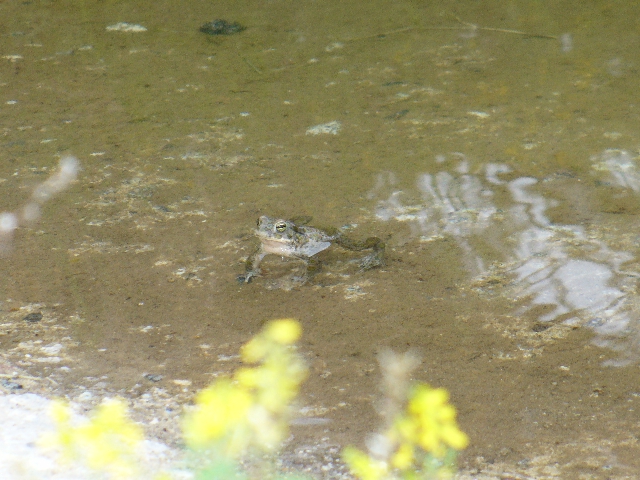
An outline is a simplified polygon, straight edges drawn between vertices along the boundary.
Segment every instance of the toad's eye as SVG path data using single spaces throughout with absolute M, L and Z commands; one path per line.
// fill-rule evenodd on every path
M 282 233 L 283 232 L 286 230 L 287 226 L 286 222 L 282 221 L 275 223 L 275 228 L 276 232 Z

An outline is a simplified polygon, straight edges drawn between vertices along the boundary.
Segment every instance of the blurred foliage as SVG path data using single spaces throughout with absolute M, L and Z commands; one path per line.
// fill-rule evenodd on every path
M 236 371 L 233 376 L 220 378 L 197 394 L 194 405 L 183 418 L 184 440 L 192 459 L 194 479 L 209 480 L 260 478 L 282 478 L 265 468 L 258 475 L 250 475 L 239 465 L 251 452 L 260 455 L 276 452 L 288 435 L 288 428 L 292 415 L 291 407 L 307 374 L 306 366 L 294 347 L 301 334 L 300 323 L 291 319 L 270 321 L 262 331 L 241 348 L 241 357 L 246 365 Z M 403 383 L 398 389 L 405 403 L 393 413 L 389 427 L 376 437 L 375 453 L 367 454 L 353 447 L 346 448 L 342 454 L 353 475 L 363 480 L 449 478 L 455 471 L 455 455 L 468 445 L 468 438 L 457 426 L 455 409 L 450 404 L 447 390 L 432 388 L 425 384 L 416 384 L 407 389 Z M 52 404 L 51 415 L 57 427 L 56 431 L 43 437 L 41 444 L 60 450 L 64 461 L 78 461 L 113 478 L 137 478 L 141 472 L 135 450 L 143 440 L 142 428 L 127 418 L 125 403 L 120 400 L 109 400 L 100 405 L 87 422 L 73 422 L 70 407 L 64 402 L 56 401 Z M 171 480 L 171 473 L 162 473 L 156 480 Z
M 211 464 L 201 471 L 199 478 L 210 480 L 225 477 L 235 470 L 233 461 L 253 451 L 272 452 L 279 447 L 288 434 L 288 427 L 291 415 L 291 403 L 298 394 L 300 385 L 307 375 L 306 366 L 295 350 L 294 345 L 301 335 L 301 328 L 298 322 L 289 318 L 269 322 L 264 330 L 242 347 L 241 360 L 250 365 L 237 370 L 233 378 L 221 378 L 196 396 L 195 408 L 185 416 L 183 424 L 184 440 L 190 449 L 201 452 L 201 458 L 207 451 Z
M 441 388 L 434 389 L 424 383 L 418 383 L 410 389 L 406 409 L 397 415 L 390 428 L 376 439 L 378 445 L 382 444 L 382 448 L 373 448 L 378 455 L 367 454 L 353 447 L 346 447 L 343 452 L 343 457 L 354 475 L 363 480 L 373 480 L 397 478 L 414 479 L 451 478 L 455 470 L 455 461 L 458 451 L 463 450 L 468 444 L 468 438 L 457 426 L 455 408 L 448 403 L 449 395 L 447 391 Z
M 111 399 L 103 402 L 95 411 L 89 420 L 78 424 L 72 420 L 72 414 L 71 409 L 67 403 L 57 400 L 52 403 L 50 414 L 56 426 L 56 431 L 43 436 L 40 443 L 46 447 L 54 447 L 60 451 L 64 462 L 79 461 L 93 469 L 106 472 L 112 478 L 132 478 L 138 473 L 138 460 L 135 454 L 137 448 L 143 440 L 144 436 L 141 427 L 128 419 L 126 413 L 127 407 L 122 400 Z

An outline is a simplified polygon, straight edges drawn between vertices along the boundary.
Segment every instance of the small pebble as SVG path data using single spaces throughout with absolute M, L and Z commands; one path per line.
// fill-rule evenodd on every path
M 93 398 L 93 394 L 91 392 L 87 391 L 85 391 L 77 396 L 76 399 L 78 401 L 82 402 L 91 400 Z
M 532 327 L 532 331 L 536 332 L 540 332 L 544 331 L 548 329 L 553 325 L 549 323 L 536 322 Z
M 341 128 L 341 122 L 337 121 L 332 121 L 327 123 L 317 125 L 310 127 L 306 130 L 306 135 L 313 135 L 328 134 L 337 135 Z
M 107 31 L 132 32 L 134 33 L 143 32 L 147 31 L 147 28 L 141 25 L 124 22 L 119 22 L 119 23 L 105 27 Z
M 24 387 L 20 384 L 6 379 L 0 379 L 0 385 L 10 390 L 18 390 L 23 388 Z

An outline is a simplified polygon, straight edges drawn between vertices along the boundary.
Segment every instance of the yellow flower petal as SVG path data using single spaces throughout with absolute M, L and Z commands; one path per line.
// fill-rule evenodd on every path
M 54 422 L 58 424 L 63 424 L 68 422 L 70 418 L 70 412 L 69 407 L 67 403 L 61 400 L 55 400 L 51 403 L 50 410 L 50 415 Z
M 371 459 L 368 455 L 353 447 L 347 447 L 343 450 L 342 457 L 349 467 L 352 474 L 362 480 L 380 480 L 386 477 L 388 471 L 388 467 L 386 463 L 378 460 Z
M 409 469 L 412 465 L 414 461 L 414 449 L 412 444 L 408 443 L 403 443 L 397 450 L 393 456 L 391 460 L 392 465 L 396 468 L 401 470 L 405 470 Z
M 453 425 L 446 425 L 442 430 L 442 440 L 446 443 L 451 447 L 457 450 L 461 450 L 465 449 L 468 445 L 469 441 L 468 436 L 463 432 L 459 430 L 455 424 Z
M 302 329 L 298 321 L 291 319 L 281 319 L 270 322 L 265 329 L 265 333 L 266 337 L 274 341 L 283 345 L 291 345 L 301 337 Z
M 202 391 L 196 396 L 196 408 L 185 417 L 183 426 L 185 441 L 190 448 L 200 448 L 235 434 L 244 434 L 247 414 L 253 402 L 251 395 L 247 390 L 237 385 L 232 384 L 229 379 L 222 379 Z M 242 444 L 242 439 L 236 439 L 238 447 Z M 245 443 L 249 442 L 248 438 Z
M 256 336 L 244 345 L 241 349 L 241 357 L 245 362 L 252 363 L 256 363 L 260 361 L 268 354 L 269 350 L 269 342 L 265 342 L 264 338 L 260 336 Z

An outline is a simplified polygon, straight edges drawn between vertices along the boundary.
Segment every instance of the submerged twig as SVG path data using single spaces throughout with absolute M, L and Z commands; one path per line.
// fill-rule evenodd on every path
M 558 37 L 550 35 L 542 34 L 537 34 L 510 29 L 505 29 L 489 27 L 484 27 L 462 21 L 459 17 L 456 16 L 455 19 L 460 23 L 464 25 L 468 28 L 473 30 L 477 30 L 492 31 L 497 32 L 514 34 L 531 37 L 537 38 L 558 39 Z
M 554 39 L 558 40 L 557 36 L 542 34 L 526 32 L 518 30 L 479 26 L 462 20 L 456 16 L 455 19 L 464 26 L 410 26 L 396 29 L 384 32 L 345 40 L 348 41 L 357 41 L 375 38 L 379 38 L 395 34 L 416 30 L 466 30 L 475 31 L 479 30 L 513 34 L 535 38 Z

